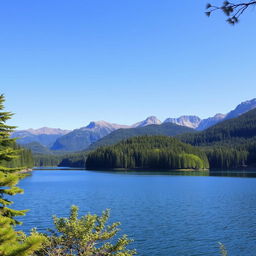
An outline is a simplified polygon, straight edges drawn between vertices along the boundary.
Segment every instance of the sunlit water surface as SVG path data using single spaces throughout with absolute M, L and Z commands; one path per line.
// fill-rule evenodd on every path
M 241 255 L 252 256 L 256 255 L 256 178 L 232 177 L 207 176 L 200 176 L 178 175 L 170 175 L 170 173 L 163 173 L 155 175 L 151 173 L 127 173 L 99 172 L 76 170 L 36 170 L 28 177 L 21 181 L 19 185 L 25 190 L 25 194 L 15 196 L 15 209 L 31 209 L 25 217 L 20 218 L 24 223 L 22 229 L 26 231 L 36 226 L 39 231 L 45 232 L 47 228 L 52 227 L 52 215 L 67 216 L 71 205 L 79 206 L 81 215 L 89 212 L 99 214 L 106 208 L 111 208 L 111 222 L 122 221 L 122 232 L 127 234 L 135 240 L 132 247 L 137 249 L 138 255 L 153 256 L 182 256 L 219 255 L 218 241 L 224 243 L 231 256 Z M 237 173 L 230 172 L 230 175 L 237 176 Z M 241 176 L 248 176 L 244 172 Z

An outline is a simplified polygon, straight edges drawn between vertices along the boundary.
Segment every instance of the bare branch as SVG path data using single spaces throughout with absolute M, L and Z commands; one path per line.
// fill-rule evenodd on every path
M 204 13 L 209 17 L 214 12 L 220 10 L 224 12 L 224 14 L 228 16 L 227 22 L 232 25 L 234 25 L 239 22 L 239 19 L 242 14 L 250 7 L 256 5 L 256 1 L 252 0 L 247 2 L 241 3 L 233 3 L 228 1 L 224 1 L 222 5 L 223 6 L 215 6 L 209 3 L 206 6 L 206 10 L 208 10 Z

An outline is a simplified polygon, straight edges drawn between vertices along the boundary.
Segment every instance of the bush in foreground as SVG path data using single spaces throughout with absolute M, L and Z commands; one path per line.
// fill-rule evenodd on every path
M 34 255 L 45 256 L 51 256 L 66 255 L 70 256 L 74 255 L 79 256 L 109 256 L 113 255 L 120 256 L 131 256 L 136 254 L 136 251 L 127 249 L 127 245 L 133 242 L 124 235 L 117 240 L 113 239 L 119 230 L 118 227 L 121 223 L 114 223 L 108 226 L 107 224 L 109 217 L 109 210 L 104 211 L 101 216 L 88 214 L 78 219 L 78 207 L 72 205 L 71 209 L 70 216 L 66 218 L 62 218 L 54 217 L 54 223 L 56 231 L 51 230 L 51 235 L 46 235 L 47 239 L 43 249 L 42 249 Z M 111 240 L 116 242 L 112 243 L 111 244 Z

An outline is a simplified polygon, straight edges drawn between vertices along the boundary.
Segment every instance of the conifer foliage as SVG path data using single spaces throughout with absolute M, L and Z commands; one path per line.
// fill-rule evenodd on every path
M 0 256 L 31 256 L 34 252 L 38 250 L 42 247 L 42 243 L 46 240 L 43 236 L 36 233 L 35 233 L 30 236 L 26 237 L 26 235 L 21 232 L 16 232 L 12 227 L 10 219 L 6 217 L 0 216 Z
M 108 224 L 109 214 L 109 210 L 104 211 L 101 216 L 88 214 L 79 218 L 78 215 L 78 207 L 72 205 L 69 217 L 65 218 L 54 217 L 54 222 L 56 231 L 52 230 L 52 236 L 47 236 L 48 240 L 43 249 L 36 254 L 40 256 L 52 256 L 61 255 L 70 256 L 74 255 L 81 256 L 109 256 L 113 255 L 120 256 L 131 256 L 136 254 L 136 251 L 127 249 L 127 245 L 133 240 L 128 239 L 126 235 L 124 235 L 118 239 L 113 239 L 118 232 L 120 223 Z
M 19 223 L 13 218 L 16 216 L 25 215 L 25 210 L 15 210 L 8 207 L 13 203 L 9 199 L 9 197 L 23 192 L 23 190 L 16 186 L 22 176 L 19 171 L 25 168 L 25 166 L 16 166 L 22 162 L 17 159 L 25 152 L 15 146 L 15 140 L 10 138 L 10 134 L 15 127 L 7 125 L 6 121 L 12 117 L 12 113 L 4 111 L 4 103 L 5 99 L 3 95 L 0 95 L 0 256 L 30 256 L 35 250 L 39 249 L 43 241 L 43 237 L 39 235 L 35 234 L 28 237 L 21 235 L 14 230 L 12 225 Z
M 164 136 L 138 136 L 121 142 L 115 145 L 107 147 L 102 147 L 90 153 L 87 158 L 86 165 L 88 169 L 116 168 L 163 169 L 208 169 L 209 165 L 207 157 L 205 153 L 199 149 L 190 145 L 181 142 L 175 138 Z
M 15 149 L 15 140 L 10 138 L 10 134 L 15 127 L 7 125 L 6 121 L 10 119 L 13 113 L 3 111 L 4 107 L 4 97 L 2 94 L 0 97 L 0 158 L 0 205 L 1 203 L 0 210 L 0 215 L 5 217 L 9 219 L 9 220 L 13 225 L 15 222 L 14 217 L 20 215 L 24 215 L 25 211 L 20 211 L 14 210 L 8 207 L 12 203 L 10 200 L 6 199 L 6 195 L 14 195 L 18 193 L 22 193 L 24 191 L 16 186 L 19 180 L 20 176 L 18 172 L 24 168 L 23 166 L 15 167 L 7 167 L 7 162 L 11 162 L 19 157 L 19 149 Z

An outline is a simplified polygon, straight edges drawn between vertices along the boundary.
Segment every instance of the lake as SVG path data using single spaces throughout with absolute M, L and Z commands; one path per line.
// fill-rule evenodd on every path
M 138 250 L 138 255 L 149 256 L 180 256 L 219 255 L 219 249 L 218 242 L 222 242 L 232 256 L 241 255 L 251 256 L 256 254 L 256 179 L 243 177 L 196 176 L 182 175 L 167 175 L 170 173 L 162 173 L 155 175 L 151 173 L 125 173 L 99 172 L 75 170 L 34 170 L 32 175 L 22 180 L 19 185 L 25 190 L 25 194 L 15 196 L 15 209 L 30 209 L 26 216 L 18 219 L 24 222 L 22 229 L 26 231 L 36 226 L 39 231 L 43 231 L 52 226 L 52 215 L 67 216 L 71 205 L 79 206 L 81 215 L 89 212 L 99 214 L 106 208 L 111 208 L 110 222 L 121 221 L 122 232 L 135 240 L 131 246 Z

